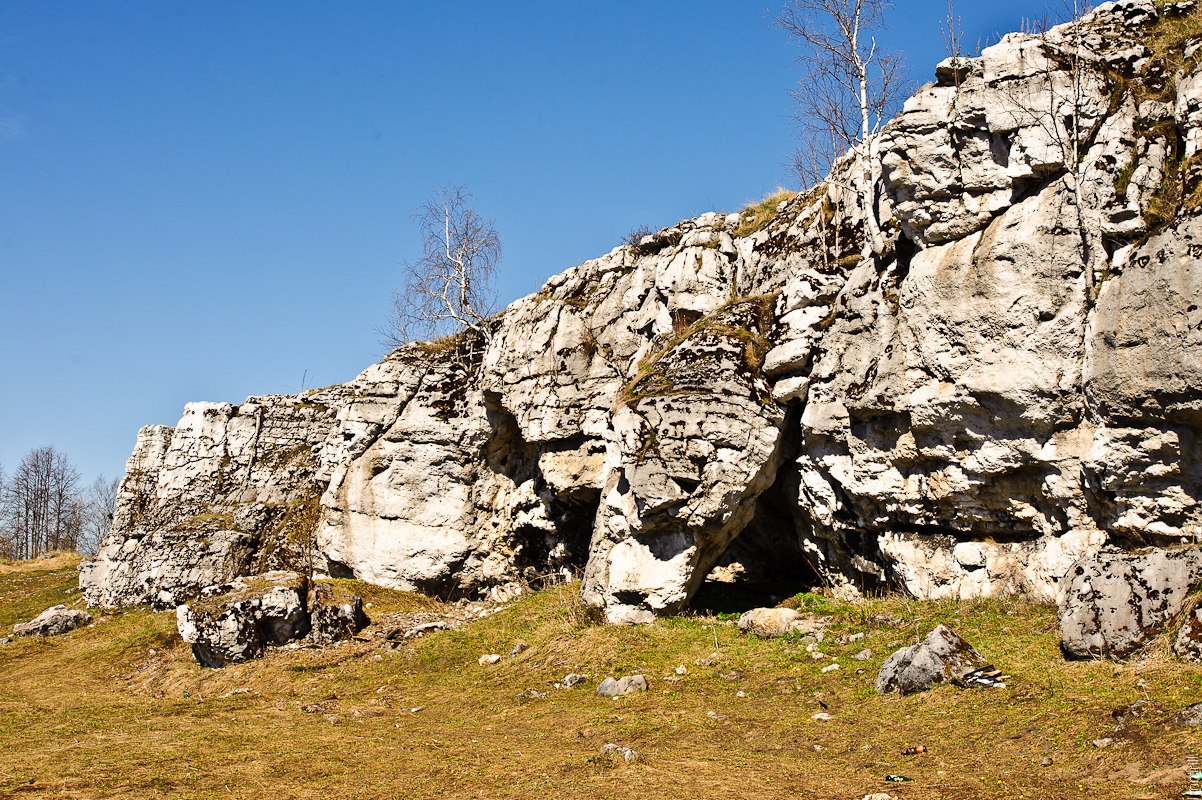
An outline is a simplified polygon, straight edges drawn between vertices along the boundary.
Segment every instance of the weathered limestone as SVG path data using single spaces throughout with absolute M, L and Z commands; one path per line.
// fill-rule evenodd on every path
M 190 644 L 196 661 L 204 666 L 217 667 L 246 661 L 261 656 L 268 647 L 282 645 L 305 638 L 314 643 L 325 644 L 350 637 L 367 624 L 361 599 L 324 584 L 311 585 L 302 575 L 288 571 L 272 571 L 259 575 L 236 578 L 229 583 L 206 587 L 194 601 L 176 607 L 177 626 L 183 640 Z
M 32 620 L 14 625 L 13 630 L 13 636 L 53 636 L 67 633 L 92 622 L 92 616 L 84 610 L 76 609 L 69 609 L 63 605 L 56 605 L 44 611 Z
M 918 644 L 896 651 L 883 662 L 875 684 L 878 693 L 896 692 L 906 694 L 923 691 L 941 683 L 965 685 L 971 674 L 989 667 L 980 654 L 965 640 L 945 625 L 939 625 Z
M 1184 75 L 1159 75 L 1149 48 L 1157 25 L 1186 7 L 1127 0 L 1098 7 L 1082 24 L 1036 36 L 1012 34 L 974 58 L 946 61 L 871 145 L 868 176 L 849 156 L 835 164 L 832 179 L 804 193 L 768 201 L 768 222 L 751 213 L 701 215 L 561 273 L 504 311 L 478 361 L 467 365 L 447 341 L 403 347 L 344 385 L 292 397 L 253 398 L 242 404 L 191 404 L 176 428 L 150 427 L 140 434 L 122 486 L 113 532 L 80 575 L 90 605 L 175 604 L 213 583 L 312 560 L 321 572 L 436 594 L 505 597 L 529 586 L 583 572 L 582 596 L 613 622 L 639 622 L 683 608 L 714 571 L 735 582 L 772 573 L 798 589 L 820 584 L 845 597 L 888 585 L 925 598 L 966 598 L 1013 594 L 1054 601 L 1070 566 L 1103 550 L 1202 542 L 1202 328 L 1198 175 L 1181 160 L 1202 151 L 1202 78 L 1189 59 Z M 861 232 L 870 213 L 885 239 L 864 259 Z M 1081 652 L 1114 652 L 1105 637 Z M 877 198 L 872 208 L 860 208 L 861 187 Z M 1067 70 L 1080 66 L 1079 92 Z
M 1202 583 L 1202 548 L 1183 547 L 1171 550 L 1153 549 L 1135 553 L 1109 552 L 1080 560 L 1068 573 L 1059 609 L 1062 649 L 1069 658 L 1124 658 L 1134 653 L 1165 628 L 1182 610 L 1190 591 Z
M 740 631 L 765 638 L 776 638 L 790 634 L 803 634 L 814 633 L 823 629 L 824 625 L 811 614 L 805 614 L 789 608 L 756 608 L 742 614 L 737 623 Z

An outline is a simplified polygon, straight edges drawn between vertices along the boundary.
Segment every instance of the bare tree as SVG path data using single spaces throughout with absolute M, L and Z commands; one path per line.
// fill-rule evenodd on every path
M 100 543 L 110 531 L 115 510 L 117 492 L 121 478 L 110 479 L 103 475 L 99 475 L 88 488 L 84 500 L 84 517 L 77 548 L 84 555 L 95 555 Z
M 414 214 L 423 240 L 421 257 L 408 265 L 405 285 L 395 293 L 393 310 L 383 334 L 384 342 L 392 347 L 424 339 L 469 332 L 486 344 L 491 338 L 490 318 L 494 310 L 493 278 L 501 257 L 501 245 L 493 222 L 483 218 L 468 206 L 472 196 L 465 186 L 438 189 Z
M 804 73 L 793 95 L 797 101 L 805 144 L 799 163 L 808 164 L 808 174 L 827 173 L 842 152 L 852 150 L 860 169 L 860 198 L 865 220 L 863 256 L 883 250 L 883 241 L 873 209 L 877 171 L 873 150 L 874 136 L 905 96 L 904 70 L 900 56 L 879 46 L 873 34 L 884 27 L 884 14 L 891 6 L 889 0 L 790 0 L 776 22 L 806 50 L 799 58 Z
M 1104 115 L 1088 107 L 1105 94 L 1106 78 L 1101 68 L 1091 61 L 1086 51 L 1084 18 L 1091 8 L 1084 0 L 1063 0 L 1058 20 L 1050 15 L 1024 22 L 1024 33 L 1044 36 L 1045 65 L 1036 83 L 1018 81 L 1007 84 L 1002 94 L 1008 99 L 1003 108 L 1019 123 L 1041 132 L 1056 151 L 1064 168 L 1064 179 L 1070 195 L 1084 268 L 1086 299 L 1092 304 L 1096 293 L 1096 278 L 1107 256 L 1102 240 L 1099 189 L 1112 180 L 1087 159 L 1086 155 L 1100 128 Z M 1051 30 L 1059 20 L 1064 24 Z
M 83 504 L 79 497 L 79 474 L 64 454 L 51 447 L 30 450 L 23 458 L 5 485 L 0 509 L 9 535 L 7 546 L 9 557 L 21 559 L 33 558 L 47 551 L 76 548 L 83 521 Z

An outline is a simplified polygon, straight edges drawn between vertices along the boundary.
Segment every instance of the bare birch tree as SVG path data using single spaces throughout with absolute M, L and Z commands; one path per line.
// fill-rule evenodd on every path
M 394 295 L 393 311 L 383 335 L 385 343 L 393 347 L 419 340 L 468 332 L 485 344 L 491 339 L 490 319 L 494 309 L 493 279 L 501 257 L 501 245 L 493 222 L 480 216 L 469 205 L 472 196 L 465 186 L 438 189 L 414 214 L 423 240 L 421 256 L 407 266 L 406 282 Z
M 873 210 L 877 172 L 873 142 L 875 135 L 905 96 L 904 71 L 900 56 L 879 46 L 873 33 L 884 28 L 884 13 L 892 6 L 888 0 L 790 0 L 776 22 L 806 50 L 799 58 L 804 73 L 793 95 L 797 102 L 805 145 L 800 152 L 810 164 L 809 173 L 827 173 L 841 153 L 851 150 L 860 170 L 860 198 L 865 220 L 863 252 L 864 258 L 883 249 L 882 236 Z

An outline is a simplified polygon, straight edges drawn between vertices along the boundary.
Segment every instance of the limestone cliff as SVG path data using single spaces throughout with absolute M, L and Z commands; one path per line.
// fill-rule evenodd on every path
M 462 366 L 438 342 L 399 349 L 346 385 L 293 397 L 253 398 L 240 405 L 191 404 L 177 428 L 144 428 L 128 465 L 112 533 L 80 579 L 91 604 L 174 603 L 206 584 L 315 555 L 318 569 L 391 586 L 449 594 L 488 594 L 582 569 L 584 597 L 616 621 L 641 621 L 685 606 L 708 575 L 821 583 L 848 593 L 892 584 L 920 597 L 972 597 L 1014 592 L 1050 600 L 1070 563 L 1099 549 L 1202 539 L 1202 399 L 1201 220 L 1202 76 L 1195 54 L 1202 18 L 1195 4 L 1124 0 L 1041 36 L 1011 34 L 976 58 L 946 61 L 871 145 L 874 207 L 858 207 L 863 171 L 846 158 L 823 185 L 737 214 L 704 214 L 562 273 L 506 309 L 480 362 Z M 863 214 L 874 214 L 889 244 L 862 256 Z

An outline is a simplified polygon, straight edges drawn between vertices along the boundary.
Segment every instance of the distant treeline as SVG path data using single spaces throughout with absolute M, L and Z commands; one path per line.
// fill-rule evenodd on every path
M 93 554 L 111 526 L 118 480 L 99 476 L 89 486 L 84 486 L 79 473 L 66 455 L 52 447 L 40 447 L 27 452 L 12 473 L 7 475 L 0 465 L 0 557 L 15 559 L 33 559 L 48 551 L 76 550 L 87 555 Z

